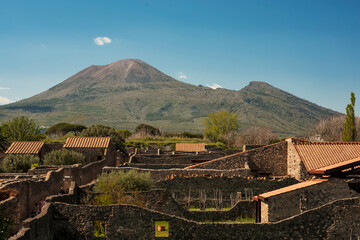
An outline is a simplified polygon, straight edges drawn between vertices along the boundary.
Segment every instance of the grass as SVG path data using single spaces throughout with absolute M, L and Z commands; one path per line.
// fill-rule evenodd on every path
M 155 224 L 155 237 L 169 237 L 169 222 L 167 221 L 156 221 Z M 165 227 L 165 229 L 161 231 L 161 226 L 164 227 Z
M 226 211 L 231 209 L 231 207 L 227 207 L 223 208 L 220 210 L 215 209 L 217 208 L 206 208 L 205 211 Z M 189 208 L 188 211 L 201 211 L 200 208 Z
M 205 223 L 255 223 L 256 221 L 256 219 L 254 218 L 238 218 L 234 220 L 227 220 L 211 221 L 202 221 Z

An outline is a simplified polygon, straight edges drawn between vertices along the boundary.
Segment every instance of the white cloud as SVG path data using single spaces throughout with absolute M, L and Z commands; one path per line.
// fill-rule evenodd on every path
M 7 104 L 12 102 L 14 102 L 9 99 L 5 97 L 1 97 L 0 95 L 0 105 L 5 104 Z
M 6 87 L 0 87 L 0 90 L 10 90 L 10 88 Z
M 188 78 L 183 72 L 179 72 L 178 74 L 178 78 L 181 79 L 187 79 Z
M 212 89 L 215 89 L 222 88 L 219 84 L 215 83 L 214 83 L 211 85 L 207 84 L 207 88 L 208 87 Z
M 95 44 L 101 46 L 105 45 L 103 44 L 108 44 L 112 42 L 112 40 L 110 38 L 106 37 L 96 37 L 94 40 Z

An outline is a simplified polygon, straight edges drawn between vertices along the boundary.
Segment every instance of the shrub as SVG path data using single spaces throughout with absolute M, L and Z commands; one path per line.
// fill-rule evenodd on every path
M 125 139 L 131 136 L 133 134 L 128 130 L 124 129 L 122 130 L 116 130 L 117 134 L 118 132 L 122 138 Z
M 97 205 L 121 204 L 128 203 L 137 205 L 144 206 L 144 201 L 142 197 L 138 192 L 148 190 L 153 186 L 153 181 L 150 176 L 150 173 L 139 173 L 133 170 L 132 170 L 128 172 L 119 172 L 103 173 L 99 176 L 97 181 L 94 187 L 94 192 L 100 192 L 101 194 L 96 196 L 93 203 Z
M 33 155 L 14 155 L 10 154 L 5 157 L 2 163 L 2 170 L 6 172 L 25 172 L 29 170 L 33 164 L 39 164 L 40 160 L 39 158 Z
M 109 193 L 123 189 L 125 191 L 143 191 L 151 189 L 153 185 L 153 181 L 150 176 L 150 173 L 140 173 L 134 170 L 131 170 L 127 172 L 120 171 L 107 173 L 103 173 L 99 175 L 96 183 L 94 186 L 94 191 L 98 192 L 102 192 Z
M 180 137 L 183 138 L 201 138 L 201 139 L 203 138 L 203 134 L 197 133 L 184 132 L 180 134 Z
M 85 159 L 84 155 L 80 153 L 73 151 L 71 151 L 64 149 L 60 150 L 56 150 L 48 153 L 44 156 L 44 164 L 47 165 L 70 165 L 78 163 L 83 163 Z
M 222 149 L 225 150 L 226 149 L 226 145 L 224 143 L 220 142 L 216 142 L 215 144 L 216 148 Z

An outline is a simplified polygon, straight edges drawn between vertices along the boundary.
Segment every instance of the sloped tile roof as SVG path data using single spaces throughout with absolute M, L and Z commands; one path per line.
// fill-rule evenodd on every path
M 206 151 L 204 143 L 176 143 L 176 151 L 191 152 L 197 152 Z
M 110 141 L 110 137 L 70 137 L 69 139 L 68 137 L 63 147 L 66 148 L 105 148 L 109 147 Z
M 316 142 L 301 140 L 292 141 L 295 148 L 301 160 L 304 164 L 307 171 L 313 170 L 336 164 L 342 162 L 360 157 L 360 142 Z
M 353 159 L 338 163 L 321 168 L 309 171 L 310 174 L 314 174 L 325 175 L 333 173 L 342 172 L 340 171 L 345 170 L 351 168 L 359 168 L 360 166 L 360 157 Z
M 312 179 L 314 180 L 310 180 L 296 184 L 292 185 L 282 188 L 272 191 L 255 196 L 254 199 L 255 200 L 259 199 L 263 201 L 268 198 L 278 195 L 286 193 L 293 191 L 311 186 L 328 181 L 327 179 Z
M 38 141 L 17 141 L 12 143 L 5 153 L 6 154 L 38 154 L 43 146 L 44 144 L 44 142 Z

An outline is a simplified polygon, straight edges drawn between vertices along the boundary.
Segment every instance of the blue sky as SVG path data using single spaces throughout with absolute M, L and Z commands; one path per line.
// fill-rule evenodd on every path
M 141 59 L 165 73 L 177 79 L 197 85 L 209 85 L 217 84 L 224 88 L 239 90 L 252 81 L 264 81 L 274 86 L 325 107 L 344 112 L 352 90 L 357 95 L 358 101 L 356 112 L 359 116 L 360 104 L 360 1 L 306 0 L 290 0 L 206 1 L 166 0 L 96 1 L 88 0 L 56 1 L 0 0 L 0 102 L 13 101 L 29 97 L 46 90 L 91 65 L 104 65 L 120 59 L 131 58 Z M 107 43 L 98 46 L 94 40 L 99 37 L 98 44 L 106 37 Z

